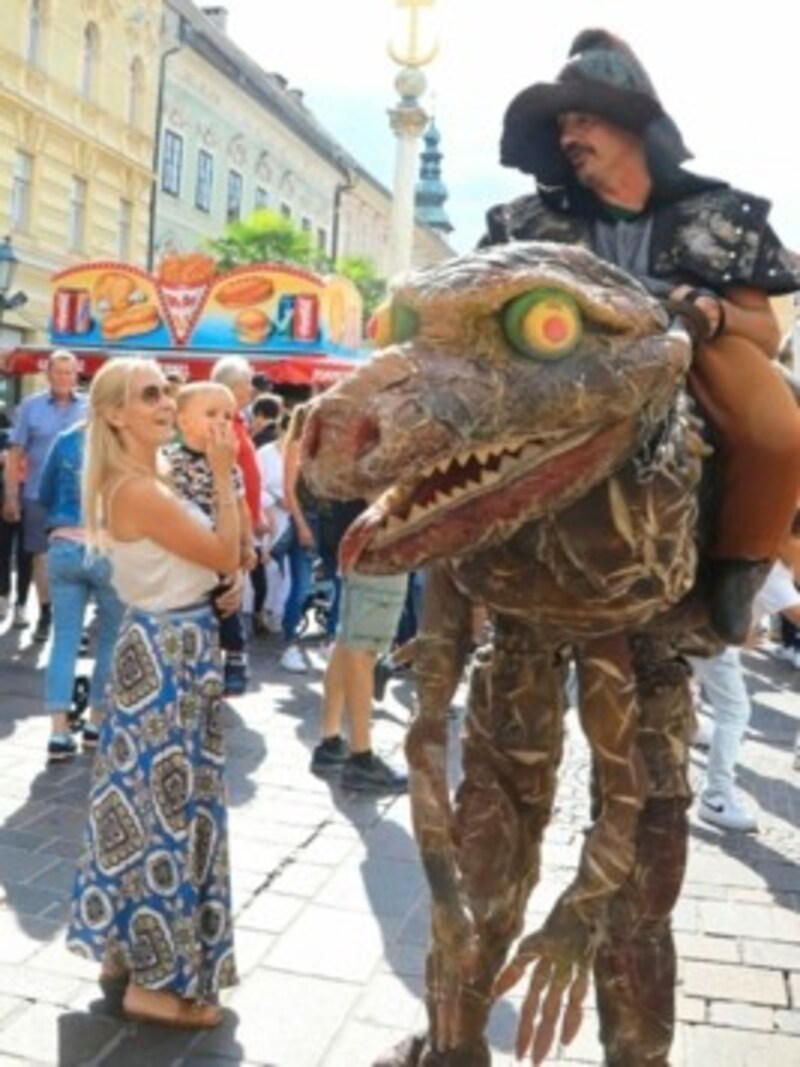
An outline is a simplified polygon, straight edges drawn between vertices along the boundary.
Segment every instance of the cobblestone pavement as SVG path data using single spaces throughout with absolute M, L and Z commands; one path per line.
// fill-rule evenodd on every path
M 48 725 L 41 712 L 44 652 L 31 646 L 29 632 L 10 631 L 5 623 L 0 638 L 0 1063 L 168 1067 L 242 1064 L 281 1067 L 368 1067 L 376 1055 L 423 1023 L 421 996 L 427 921 L 426 894 L 410 827 L 407 797 L 376 801 L 349 796 L 308 774 L 309 751 L 317 738 L 322 659 L 318 650 L 307 648 L 313 669 L 305 676 L 289 675 L 278 667 L 276 639 L 258 639 L 253 646 L 254 681 L 250 693 L 228 705 L 227 720 L 237 951 L 242 983 L 226 995 L 224 1026 L 209 1035 L 186 1034 L 124 1022 L 99 995 L 95 967 L 67 953 L 63 944 L 65 913 L 84 816 L 90 757 L 48 770 L 43 764 Z M 718 833 L 693 820 L 691 861 L 675 923 L 681 957 L 678 1030 L 672 1067 L 787 1067 L 800 1063 L 800 773 L 792 770 L 792 741 L 800 719 L 799 674 L 759 651 L 746 656 L 747 679 L 756 707 L 741 766 L 741 786 L 761 807 L 762 831 L 754 838 Z M 544 880 L 533 896 L 529 930 L 572 876 L 587 819 L 587 755 L 572 716 L 556 815 L 546 837 Z M 410 699 L 409 685 L 397 680 L 375 718 L 375 748 L 399 761 Z M 497 1004 L 490 1027 L 495 1067 L 511 1067 L 519 994 Z M 573 1046 L 554 1055 L 550 1062 L 591 1065 L 602 1063 L 591 1010 Z M 703 756 L 693 757 L 699 775 Z

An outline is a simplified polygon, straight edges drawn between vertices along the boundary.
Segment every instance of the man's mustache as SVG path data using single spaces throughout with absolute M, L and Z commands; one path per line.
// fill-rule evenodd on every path
M 589 156 L 594 154 L 594 150 L 589 146 L 575 142 L 571 142 L 563 146 L 563 151 L 568 160 L 574 164 Z

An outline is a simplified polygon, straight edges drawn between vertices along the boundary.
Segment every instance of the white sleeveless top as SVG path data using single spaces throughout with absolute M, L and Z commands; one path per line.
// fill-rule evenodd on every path
M 160 613 L 193 605 L 204 599 L 219 581 L 215 571 L 180 557 L 148 538 L 128 542 L 117 540 L 108 535 L 106 541 L 107 549 L 112 565 L 112 583 L 121 601 L 125 604 L 147 612 Z M 181 505 L 198 521 L 210 527 L 210 519 L 192 502 L 180 500 Z

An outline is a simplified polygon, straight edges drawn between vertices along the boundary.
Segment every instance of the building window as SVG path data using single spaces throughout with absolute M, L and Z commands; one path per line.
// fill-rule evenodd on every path
M 22 151 L 17 151 L 15 156 L 12 183 L 10 213 L 10 225 L 12 230 L 23 231 L 27 229 L 30 221 L 32 174 L 33 170 L 33 157 Z
M 135 127 L 139 125 L 142 117 L 142 106 L 144 87 L 144 67 L 141 58 L 136 57 L 132 60 L 129 71 L 128 100 L 128 124 Z
M 87 183 L 85 179 L 73 175 L 70 206 L 69 237 L 69 246 L 71 250 L 79 251 L 83 249 L 85 240 L 87 192 Z
M 119 231 L 118 258 L 123 262 L 129 261 L 131 256 L 132 226 L 133 216 L 133 206 L 131 201 L 124 199 L 120 199 L 119 210 Z
M 243 185 L 242 175 L 237 171 L 231 169 L 228 173 L 227 200 L 227 206 L 226 217 L 228 222 L 238 221 L 241 217 Z
M 254 201 L 254 207 L 256 210 L 270 207 L 269 206 L 269 195 L 268 191 L 264 186 L 258 185 L 255 190 Z
M 327 230 L 323 227 L 319 227 L 317 230 L 317 247 L 320 252 L 327 254 L 328 250 L 328 237 Z
M 214 163 L 213 156 L 205 149 L 198 150 L 195 198 L 195 205 L 198 210 L 209 212 L 211 208 L 213 185 L 213 169 Z
M 162 190 L 174 196 L 180 196 L 183 155 L 183 138 L 179 135 L 170 130 L 166 130 L 164 136 L 164 156 L 162 170 Z
M 82 63 L 80 91 L 83 97 L 89 100 L 93 100 L 100 48 L 100 37 L 98 27 L 94 22 L 89 22 L 84 31 Z
M 292 215 L 292 210 L 290 206 L 286 201 L 282 201 L 280 205 L 280 214 L 283 218 L 287 219 L 291 219 Z
M 28 22 L 28 35 L 26 53 L 26 62 L 35 68 L 40 65 L 43 21 L 42 0 L 30 0 Z
M 306 216 L 302 216 L 301 221 L 301 228 L 302 232 L 310 235 L 312 231 L 312 222 L 310 218 Z

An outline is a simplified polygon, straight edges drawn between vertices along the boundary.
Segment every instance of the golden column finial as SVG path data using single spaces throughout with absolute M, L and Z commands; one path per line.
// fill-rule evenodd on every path
M 438 42 L 435 42 L 427 52 L 420 52 L 419 47 L 419 30 L 418 21 L 420 8 L 434 6 L 435 0 L 395 0 L 396 6 L 400 8 L 408 8 L 410 18 L 407 46 L 405 54 L 398 51 L 392 44 L 388 44 L 388 53 L 391 59 L 401 66 L 415 68 L 423 66 L 431 62 L 438 52 Z

